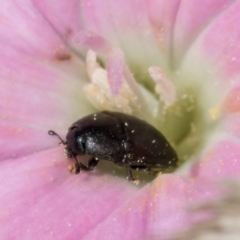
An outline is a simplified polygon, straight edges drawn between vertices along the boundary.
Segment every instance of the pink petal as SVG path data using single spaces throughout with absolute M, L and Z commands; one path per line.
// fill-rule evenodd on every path
M 87 30 L 97 33 L 109 41 L 113 46 L 118 47 L 125 53 L 126 53 L 125 58 L 127 62 L 138 68 L 139 73 L 146 74 L 146 70 L 139 68 L 139 64 L 143 65 L 147 65 L 146 68 L 154 64 L 155 60 L 162 62 L 166 62 L 163 56 L 159 54 L 157 41 L 152 33 L 151 27 L 151 23 L 149 23 L 149 18 L 147 11 L 149 3 L 143 0 L 137 0 L 129 1 L 125 0 L 121 1 L 103 1 L 99 2 L 98 0 L 84 0 L 82 3 L 82 15 L 84 19 L 84 23 Z
M 183 1 L 175 0 L 171 1 L 157 0 L 152 0 L 148 1 L 144 1 L 146 2 L 147 12 L 149 20 L 151 27 L 159 48 L 161 52 L 165 55 L 166 59 L 164 60 L 172 60 L 170 55 L 172 54 L 172 47 L 173 41 L 172 43 L 173 33 L 174 27 L 176 23 L 176 18 L 178 13 L 179 7 L 182 2 Z
M 0 72 L 1 74 L 1 86 L 0 91 L 1 101 L 0 105 L 1 117 L 0 123 L 4 139 L 0 143 L 1 148 L 0 152 L 1 160 L 8 157 L 16 156 L 20 156 L 51 147 L 57 143 L 47 136 L 48 129 L 52 129 L 65 134 L 67 129 L 72 122 L 89 112 L 89 105 L 81 91 L 83 84 L 84 66 L 80 59 L 72 52 L 67 48 L 59 37 L 46 22 L 43 18 L 36 13 L 32 4 L 28 2 L 24 6 L 29 7 L 35 16 L 34 21 L 32 19 L 33 16 L 26 11 L 22 5 L 15 4 L 12 2 L 5 2 L 1 9 L 2 23 L 0 31 L 1 46 L 0 44 L 1 58 Z M 10 8 L 14 18 L 3 11 Z M 11 26 L 18 26 L 18 32 Z
M 240 117 L 239 115 L 226 118 L 222 122 L 215 130 L 215 134 L 208 140 L 210 143 L 200 157 L 195 163 L 192 167 L 191 178 L 197 178 L 211 181 L 212 180 L 217 181 L 223 179 L 238 177 L 240 176 L 240 144 L 238 139 L 240 136 L 240 126 L 239 128 Z
M 239 44 L 240 36 L 240 29 L 238 23 L 240 19 L 239 13 L 240 7 L 240 3 L 237 1 L 224 11 L 208 28 L 206 32 L 200 39 L 202 46 L 202 50 L 204 53 L 204 55 L 209 57 L 208 61 L 213 63 L 221 78 L 223 84 L 228 84 L 229 88 L 230 87 L 235 85 L 236 78 L 239 74 L 239 68 L 240 62 L 239 58 L 240 52 Z
M 176 63 L 178 63 L 188 50 L 195 42 L 202 33 L 204 33 L 208 26 L 211 26 L 211 24 L 218 20 L 219 17 L 226 11 L 233 5 L 234 5 L 235 1 L 229 0 L 222 0 L 214 1 L 204 0 L 199 4 L 199 0 L 195 0 L 191 1 L 180 1 L 177 14 L 175 20 L 174 30 L 173 35 L 173 44 L 174 44 L 173 48 L 174 56 L 176 59 Z M 224 31 L 222 28 L 221 32 L 224 33 Z
M 114 211 L 120 207 L 128 199 L 135 194 L 137 188 L 132 184 L 126 185 L 126 180 L 108 176 L 96 171 L 89 173 L 82 173 L 79 175 L 70 175 L 67 170 L 67 166 L 70 162 L 63 158 L 63 153 L 62 149 L 57 148 L 14 160 L 10 159 L 1 164 L 0 176 L 1 186 L 1 219 L 0 217 L 1 228 L 0 239 L 16 239 L 20 237 L 22 239 L 36 239 L 70 239 L 81 238 L 98 225 L 102 221 Z
M 240 86 L 236 86 L 236 87 L 228 92 L 223 103 L 222 109 L 222 113 L 225 114 L 232 113 L 236 113 L 240 111 Z
M 88 30 L 96 32 L 100 35 L 106 37 L 115 44 L 124 38 L 118 34 L 124 30 L 131 32 L 130 31 L 142 32 L 148 25 L 147 21 L 146 8 L 144 1 L 138 1 L 134 0 L 130 2 L 125 0 L 116 2 L 117 1 L 106 1 L 100 2 L 96 0 L 84 0 L 82 3 L 83 16 L 85 21 L 86 27 Z
M 240 60 L 239 59 L 240 51 L 239 47 L 240 33 L 238 24 L 240 17 L 238 13 L 240 8 L 240 4 L 238 1 L 231 5 L 216 18 L 212 22 L 198 37 L 189 49 L 181 64 L 181 68 L 183 67 L 189 70 L 189 63 L 193 66 L 198 66 L 201 64 L 202 79 L 201 77 L 200 81 L 205 81 L 212 86 L 221 90 L 226 94 L 231 88 L 235 87 L 238 80 Z M 211 82 L 207 80 L 211 78 Z
M 52 30 L 56 31 L 62 39 L 71 45 L 72 43 L 72 39 L 79 31 L 79 30 L 83 28 L 83 24 L 82 23 L 79 19 L 79 10 L 81 6 L 81 2 L 79 0 L 63 1 L 60 2 L 56 0 L 46 1 L 48 0 L 33 0 L 33 7 L 34 5 L 39 13 L 39 14 L 43 16 L 47 24 L 52 27 Z
M 196 88 L 199 98 L 204 109 L 204 117 L 206 121 L 210 123 L 216 119 L 209 118 L 208 112 L 214 109 L 217 113 L 217 118 L 222 117 L 224 113 L 231 113 L 238 110 L 237 96 L 238 83 L 240 64 L 239 58 L 240 52 L 239 46 L 240 36 L 240 29 L 238 23 L 240 19 L 239 14 L 240 4 L 239 2 L 235 2 L 215 18 L 212 22 L 196 39 L 187 52 L 181 62 L 178 69 L 182 80 L 188 86 L 200 86 Z M 189 85 L 189 75 L 192 80 Z
M 137 194 L 128 201 L 119 209 L 114 212 L 100 225 L 83 238 L 84 240 L 91 239 L 105 239 L 106 234 L 111 239 L 130 239 L 167 239 L 179 230 L 182 230 L 196 220 L 192 218 L 189 208 L 192 204 L 202 200 L 209 200 L 219 193 L 214 189 L 210 183 L 206 184 L 203 182 L 200 184 L 196 181 L 191 182 L 186 179 L 171 175 L 163 175 L 158 177 L 158 179 L 144 188 Z M 114 229 L 114 231 L 109 231 L 109 229 Z M 208 195 L 210 191 L 212 195 Z

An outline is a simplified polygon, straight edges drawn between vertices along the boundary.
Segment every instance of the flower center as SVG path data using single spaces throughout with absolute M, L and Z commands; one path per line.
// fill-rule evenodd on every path
M 87 73 L 91 82 L 83 88 L 86 96 L 93 105 L 99 110 L 117 111 L 133 115 L 143 119 L 153 125 L 160 131 L 161 131 L 175 149 L 180 160 L 179 166 L 195 154 L 201 145 L 207 125 L 202 113 L 202 107 L 199 102 L 200 97 L 200 93 L 198 84 L 190 85 L 194 82 L 189 77 L 189 70 L 186 78 L 183 73 L 163 70 L 158 66 L 152 66 L 145 70 L 148 73 L 143 76 L 139 74 L 139 69 L 129 69 L 124 60 L 124 55 L 120 49 L 114 47 L 105 39 L 94 33 L 88 32 L 84 32 L 78 35 L 75 40 L 77 44 L 79 43 L 87 45 L 91 49 L 88 53 L 86 58 L 87 68 Z M 95 52 L 100 53 L 102 65 L 97 60 L 97 56 Z M 215 113 L 213 108 L 211 112 L 213 118 Z
M 167 77 L 163 70 L 159 67 L 152 67 L 148 68 L 149 76 L 142 80 L 142 84 L 136 83 L 138 79 L 134 79 L 132 74 L 125 69 L 122 70 L 123 74 L 119 74 L 119 78 L 118 82 L 111 80 L 111 74 L 115 72 L 120 72 L 117 64 L 111 68 L 103 67 L 98 63 L 95 51 L 89 51 L 87 55 L 87 71 L 91 82 L 84 87 L 85 95 L 94 106 L 100 110 L 104 110 L 117 111 L 137 116 L 142 118 L 156 127 L 169 141 L 173 145 L 177 152 L 181 163 L 185 162 L 198 148 L 201 142 L 202 128 L 198 128 L 202 123 L 199 113 L 195 90 L 189 87 L 175 86 L 172 81 L 177 79 L 177 74 Z M 156 86 L 148 89 L 144 87 L 144 83 L 149 86 Z M 115 58 L 110 61 L 117 61 Z

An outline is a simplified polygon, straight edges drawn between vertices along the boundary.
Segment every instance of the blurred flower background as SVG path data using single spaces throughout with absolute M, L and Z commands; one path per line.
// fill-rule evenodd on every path
M 208 239 L 237 239 L 239 228 L 236 223 L 240 220 L 239 204 L 240 144 L 240 49 L 239 45 L 240 37 L 240 2 L 232 0 L 195 0 L 191 1 L 167 0 L 98 1 L 94 0 L 49 0 L 11 0 L 1 1 L 0 18 L 0 158 L 0 239 L 142 239 L 146 240 L 189 239 Z M 142 181 L 138 187 L 125 179 L 125 171 L 119 171 L 113 164 L 103 162 L 92 172 L 70 175 L 67 168 L 71 161 L 64 158 L 63 149 L 57 145 L 58 140 L 46 134 L 51 128 L 64 137 L 71 123 L 88 114 L 103 110 L 108 110 L 124 112 L 143 118 L 161 131 L 176 149 L 180 160 L 178 168 L 172 173 L 160 174 L 154 178 L 143 173 L 133 172 Z

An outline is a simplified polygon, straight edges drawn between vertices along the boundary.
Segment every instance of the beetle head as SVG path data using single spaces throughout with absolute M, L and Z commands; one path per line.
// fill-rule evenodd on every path
M 65 156 L 68 158 L 73 158 L 74 156 L 81 155 L 85 155 L 85 143 L 83 135 L 79 129 L 78 127 L 70 127 L 66 137 L 65 154 Z

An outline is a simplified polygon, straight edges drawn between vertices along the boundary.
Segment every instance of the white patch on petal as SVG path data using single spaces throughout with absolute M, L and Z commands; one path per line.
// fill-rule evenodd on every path
M 164 103 L 165 107 L 166 108 L 172 105 L 176 100 L 176 89 L 172 82 L 165 76 L 161 68 L 157 67 L 150 67 L 148 70 L 150 74 L 154 81 L 155 81 L 156 85 L 155 91 L 160 95 L 160 100 Z
M 93 105 L 97 108 L 101 110 L 117 111 L 129 114 L 137 113 L 141 107 L 137 100 L 135 95 L 127 84 L 125 79 L 122 80 L 121 87 L 118 94 L 112 94 L 107 76 L 107 71 L 99 66 L 96 59 L 96 55 L 93 51 L 89 51 L 87 55 L 86 64 L 87 62 L 87 71 L 88 75 L 91 80 L 91 83 L 86 85 L 84 88 L 85 95 Z

